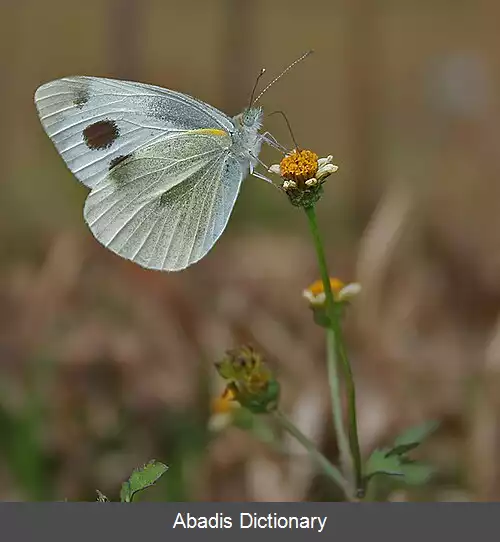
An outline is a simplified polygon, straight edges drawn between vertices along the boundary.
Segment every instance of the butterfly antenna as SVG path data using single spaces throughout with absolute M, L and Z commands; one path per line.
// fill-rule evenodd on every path
M 296 150 L 300 150 L 299 145 L 298 145 L 292 130 L 291 125 L 286 115 L 283 111 L 279 110 L 273 112 L 268 115 L 269 116 L 276 114 L 281 114 L 284 119 L 286 123 L 292 139 Z
M 268 89 L 272 86 L 284 75 L 291 69 L 300 62 L 313 53 L 313 50 L 309 50 L 293 62 L 267 85 L 260 93 L 255 100 L 251 101 L 251 106 L 258 102 L 261 97 L 266 93 Z
M 260 72 L 255 81 L 255 82 L 251 95 L 249 103 L 249 107 L 251 107 L 254 102 L 254 96 L 259 82 L 262 77 L 266 71 L 265 67 L 264 69 L 263 67 Z

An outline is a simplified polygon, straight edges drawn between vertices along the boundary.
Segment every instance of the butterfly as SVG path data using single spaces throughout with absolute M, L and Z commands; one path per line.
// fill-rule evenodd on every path
M 266 90 L 295 64 L 307 56 L 309 52 L 293 63 L 267 86 L 254 101 L 253 96 L 262 71 L 256 81 L 249 106 L 240 114 L 232 118 L 210 105 L 183 93 L 143 83 L 85 76 L 66 77 L 43 84 L 35 92 L 35 104 L 43 127 L 68 167 L 78 180 L 90 189 L 84 205 L 84 218 L 96 239 L 113 252 L 146 268 L 167 271 L 179 271 L 202 259 L 214 245 L 226 227 L 244 179 L 249 174 L 271 181 L 255 170 L 263 141 L 283 152 L 283 148 L 268 132 L 260 133 L 264 111 L 254 104 Z

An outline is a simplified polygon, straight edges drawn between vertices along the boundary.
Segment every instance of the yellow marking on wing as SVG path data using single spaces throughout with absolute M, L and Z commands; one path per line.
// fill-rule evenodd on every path
M 221 136 L 228 136 L 229 134 L 225 130 L 208 128 L 206 129 L 201 129 L 191 130 L 191 132 L 203 134 L 207 134 Z

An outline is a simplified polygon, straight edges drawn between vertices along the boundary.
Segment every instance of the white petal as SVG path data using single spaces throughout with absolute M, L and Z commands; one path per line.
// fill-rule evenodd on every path
M 209 430 L 215 432 L 220 432 L 231 424 L 232 418 L 230 413 L 218 413 L 211 416 L 208 422 Z
M 322 179 L 337 171 L 338 170 L 338 166 L 331 164 L 327 164 L 318 169 L 318 170 L 316 177 L 321 180 Z
M 324 305 L 326 301 L 326 296 L 324 292 L 321 292 L 315 296 L 313 301 L 310 302 L 315 305 L 320 306 Z
M 324 158 L 319 158 L 318 161 L 318 167 L 320 168 L 325 165 L 331 163 L 333 159 L 333 157 L 334 156 L 330 155 Z
M 360 293 L 361 289 L 361 285 L 358 283 L 350 283 L 340 290 L 339 294 L 338 295 L 338 300 L 341 301 L 345 301 L 350 299 L 354 297 Z
M 314 294 L 308 289 L 305 289 L 302 294 L 304 298 L 305 298 L 312 303 L 314 302 L 315 298 Z

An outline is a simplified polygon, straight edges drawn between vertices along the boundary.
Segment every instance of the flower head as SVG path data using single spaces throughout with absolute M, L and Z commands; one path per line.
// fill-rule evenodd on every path
M 324 286 L 322 280 L 317 280 L 303 291 L 303 297 L 308 300 L 309 306 L 313 312 L 314 321 L 319 325 L 323 327 L 330 327 L 331 323 L 331 319 L 326 304 L 326 296 Z M 361 288 L 360 283 L 355 283 L 345 284 L 337 278 L 330 278 L 330 285 L 335 303 L 333 309 L 339 317 L 342 317 L 345 308 L 349 301 L 360 292 Z
M 281 187 L 284 192 L 288 195 L 291 202 L 294 206 L 307 207 L 314 204 L 319 198 L 322 192 L 322 185 L 328 176 L 337 171 L 338 167 L 332 163 L 333 157 L 329 156 L 325 158 L 318 158 L 317 154 L 309 150 L 304 150 L 294 149 L 283 158 L 280 164 L 272 165 L 269 169 L 270 172 L 280 175 L 283 180 Z
M 335 302 L 345 302 L 350 300 L 360 292 L 362 286 L 358 283 L 351 283 L 347 285 L 337 278 L 330 277 L 330 284 Z M 318 279 L 307 288 L 303 290 L 303 297 L 307 299 L 311 306 L 320 307 L 325 305 L 326 298 L 323 281 Z
M 309 150 L 301 150 L 303 151 L 294 150 L 283 158 L 279 166 L 281 175 L 284 179 L 294 181 L 299 184 L 304 183 L 315 176 L 318 170 L 318 156 L 313 152 Z
M 270 412 L 276 408 L 278 401 L 280 388 L 278 383 L 269 369 L 264 362 L 261 355 L 249 346 L 244 346 L 227 351 L 225 357 L 219 362 L 214 365 L 222 378 L 227 381 L 225 396 L 236 401 L 242 406 L 255 413 Z

